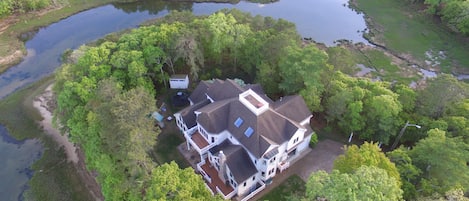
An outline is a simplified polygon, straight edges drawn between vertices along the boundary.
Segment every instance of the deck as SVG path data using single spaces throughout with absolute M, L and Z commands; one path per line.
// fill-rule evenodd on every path
M 206 162 L 206 163 L 201 166 L 201 167 L 205 173 L 209 175 L 211 179 L 211 182 L 209 183 L 206 181 L 212 192 L 217 192 L 216 188 L 218 185 L 218 189 L 221 190 L 224 195 L 226 195 L 230 194 L 234 190 L 229 184 L 225 184 L 219 177 L 218 175 L 218 171 L 213 167 L 210 166 L 210 163 Z
M 191 140 L 200 148 L 198 149 L 202 149 L 208 146 L 209 144 L 205 138 L 198 132 L 196 132 L 191 136 Z

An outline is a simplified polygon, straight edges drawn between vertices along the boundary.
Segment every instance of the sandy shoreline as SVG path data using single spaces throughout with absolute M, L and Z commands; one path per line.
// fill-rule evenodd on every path
M 77 164 L 79 160 L 78 154 L 77 154 L 75 145 L 69 141 L 67 137 L 61 134 L 59 130 L 53 127 L 52 122 L 52 111 L 49 111 L 48 103 L 52 97 L 52 84 L 47 87 L 43 93 L 36 97 L 33 102 L 33 106 L 38 110 L 43 118 L 42 122 L 39 122 L 42 127 L 47 135 L 51 136 L 58 144 L 58 145 L 63 147 L 68 161 Z

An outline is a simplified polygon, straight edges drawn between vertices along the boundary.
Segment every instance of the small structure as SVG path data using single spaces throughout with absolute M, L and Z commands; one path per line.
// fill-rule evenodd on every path
M 164 120 L 163 122 L 164 116 L 160 114 L 161 113 L 154 111 L 156 112 L 153 112 L 151 116 L 157 121 L 158 125 L 162 128 L 164 128 Z
M 187 89 L 189 84 L 189 78 L 187 74 L 176 74 L 171 76 L 169 81 L 171 90 L 172 89 Z

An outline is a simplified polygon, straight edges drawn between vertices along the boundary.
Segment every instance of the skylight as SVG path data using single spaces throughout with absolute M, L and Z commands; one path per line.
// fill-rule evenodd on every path
M 242 125 L 243 121 L 244 120 L 240 117 L 239 117 L 235 120 L 234 125 L 238 128 Z
M 249 138 L 250 137 L 251 137 L 254 132 L 254 130 L 250 127 L 248 127 L 244 133 L 245 136 Z

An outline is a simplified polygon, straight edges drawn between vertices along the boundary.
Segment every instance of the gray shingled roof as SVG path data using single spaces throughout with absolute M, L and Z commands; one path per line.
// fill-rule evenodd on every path
M 211 84 L 209 81 L 201 81 L 191 94 L 189 97 L 189 98 L 194 104 L 199 102 L 202 101 L 207 100 L 206 94 L 208 89 Z
M 249 84 L 241 87 L 233 80 L 228 79 L 224 81 L 215 78 L 215 80 L 202 82 L 196 89 L 191 96 L 197 96 L 194 93 L 203 93 L 204 99 L 206 92 L 215 102 L 209 104 L 196 110 L 199 114 L 196 121 L 201 125 L 209 132 L 214 134 L 219 133 L 226 129 L 252 154 L 258 158 L 262 156 L 271 145 L 279 145 L 291 138 L 298 128 L 309 129 L 298 124 L 312 114 L 307 107 L 302 97 L 297 95 L 285 97 L 281 100 L 274 102 L 266 96 L 260 85 L 256 84 Z M 253 113 L 238 100 L 239 94 L 249 89 L 251 89 L 272 105 L 267 111 L 258 116 Z M 234 125 L 234 123 L 238 117 L 242 117 L 243 121 L 239 128 Z M 254 130 L 253 134 L 249 137 L 244 134 L 249 127 Z
M 181 115 L 183 119 L 183 120 L 188 128 L 192 128 L 192 127 L 196 126 L 197 122 L 196 121 L 196 115 L 194 112 L 199 109 L 209 104 L 210 102 L 210 100 L 206 99 L 205 100 L 195 103 L 195 104 L 185 108 L 179 112 Z
M 217 101 L 231 98 L 238 97 L 239 94 L 245 91 L 245 89 L 241 87 L 234 81 L 230 79 L 225 80 L 227 81 L 215 80 L 220 83 L 222 84 L 214 84 L 208 88 L 207 93 L 214 101 Z
M 304 100 L 301 96 L 297 95 L 292 95 L 294 96 L 287 96 L 277 101 L 272 104 L 272 108 L 279 113 L 292 120 L 297 122 L 301 122 L 302 121 L 308 117 L 311 116 L 311 113 Z
M 219 151 L 222 150 L 226 157 L 226 163 L 234 177 L 235 181 L 239 184 L 252 176 L 258 172 L 255 166 L 252 162 L 247 152 L 239 145 L 233 145 L 229 140 L 225 140 L 220 144 L 210 149 L 211 154 L 218 156 Z
M 201 112 L 196 120 L 210 133 L 219 133 L 226 129 L 242 144 L 249 150 L 249 152 L 258 158 L 260 158 L 271 145 L 278 145 L 290 139 L 297 130 L 299 125 L 296 125 L 287 119 L 270 109 L 258 116 L 253 113 L 247 108 L 236 98 L 220 101 L 216 101 L 196 111 Z M 234 123 L 239 116 L 243 121 L 239 128 L 234 125 Z M 249 127 L 254 130 L 253 134 L 249 137 L 244 134 Z
M 204 107 L 197 110 L 197 111 L 202 113 L 197 117 L 197 122 L 202 125 L 206 130 L 207 131 L 214 134 L 219 133 L 227 128 L 226 122 L 227 115 L 229 112 L 229 102 L 235 100 L 234 97 L 233 99 L 229 99 L 220 101 L 216 101 Z

